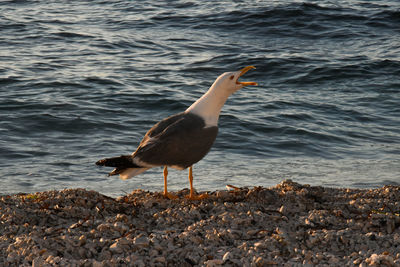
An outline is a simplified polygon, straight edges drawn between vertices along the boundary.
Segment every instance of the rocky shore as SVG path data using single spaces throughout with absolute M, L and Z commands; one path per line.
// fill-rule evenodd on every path
M 128 195 L 114 199 L 95 192 L 78 189 L 0 196 L 0 266 L 200 266 L 400 266 L 400 186 L 388 186 L 370 190 L 328 188 L 303 185 L 289 181 L 284 181 L 273 188 L 240 188 L 235 190 L 210 192 L 207 200 L 191 201 L 184 198 L 188 190 L 177 191 L 180 198 L 176 200 L 167 200 L 158 192 L 148 192 L 137 190 Z

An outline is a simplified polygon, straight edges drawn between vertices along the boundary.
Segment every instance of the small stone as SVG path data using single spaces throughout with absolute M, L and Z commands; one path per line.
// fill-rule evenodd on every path
M 319 253 L 316 253 L 315 257 L 318 261 L 322 261 L 324 259 L 324 255 L 322 253 L 318 252 Z
M 358 253 L 354 251 L 354 253 L 353 251 L 350 255 L 350 257 L 354 257 L 352 258 L 357 257 L 358 257 L 359 254 Z
M 338 257 L 334 256 L 332 256 L 331 258 L 330 256 L 329 263 L 331 265 L 337 265 L 339 262 L 340 261 Z
M 79 223 L 75 223 L 73 224 L 68 228 L 70 229 L 74 229 L 80 226 L 80 224 Z
M 120 238 L 119 240 L 118 238 L 118 242 L 121 246 L 125 246 L 130 244 L 130 241 L 125 238 Z
M 135 261 L 134 266 L 141 267 L 145 267 L 146 266 L 142 259 L 138 259 L 140 260 Z
M 289 210 L 287 206 L 283 205 L 279 208 L 279 212 L 282 214 L 287 214 Z
M 265 243 L 267 242 L 263 242 L 262 241 L 254 243 L 254 247 L 257 249 L 265 249 L 269 246 Z
M 395 228 L 395 220 L 391 218 L 387 218 L 387 232 L 388 234 L 392 234 Z
M 134 237 L 133 243 L 137 246 L 141 247 L 145 247 L 149 246 L 149 241 L 148 237 L 144 236 L 139 236 L 135 238 Z
M 78 245 L 81 246 L 83 246 L 86 242 L 86 236 L 85 235 L 81 235 L 79 239 Z
M 304 188 L 300 190 L 299 194 L 303 196 L 306 196 L 307 195 L 309 191 L 306 189 Z
M 101 252 L 99 256 L 99 260 L 103 261 L 106 260 L 110 260 L 112 256 L 111 252 L 107 250 L 102 249 L 104 250 Z
M 304 257 L 307 262 L 310 262 L 312 259 L 313 255 L 312 251 L 308 251 L 304 253 Z
M 7 255 L 7 262 L 12 263 L 16 261 L 19 257 L 17 253 L 18 252 L 13 251 L 11 252 Z
M 188 253 L 187 253 L 185 258 L 185 262 L 186 261 L 192 265 L 196 265 L 198 264 L 200 260 L 200 256 L 198 252 L 199 251 L 192 251 Z
M 87 250 L 85 248 L 81 247 L 78 249 L 78 253 L 79 255 L 83 260 L 83 258 L 87 258 L 86 255 Z
M 115 222 L 113 226 L 114 226 L 114 230 L 115 229 L 121 234 L 123 234 L 129 230 L 129 226 L 128 228 L 126 225 L 119 221 L 118 221 L 116 222 Z
M 261 231 L 258 229 L 251 229 L 253 230 L 248 230 L 246 234 L 250 236 L 252 236 L 257 234 Z
M 263 258 L 261 257 L 257 257 L 259 258 L 256 258 L 255 262 L 254 262 L 257 267 L 261 267 L 267 265 L 267 264 Z
M 45 264 L 44 260 L 40 257 L 36 257 L 38 258 L 33 259 L 32 263 L 32 267 L 40 267 L 44 265 Z
M 161 256 L 159 257 L 157 257 L 153 260 L 156 262 L 165 264 L 166 262 L 166 261 L 165 257 Z
M 97 226 L 97 230 L 101 232 L 105 232 L 106 231 L 110 228 L 108 224 L 101 224 Z
M 121 247 L 121 246 L 118 241 L 114 243 L 109 247 L 109 248 L 111 252 L 115 254 L 119 254 L 123 252 L 122 248 Z
M 152 258 L 156 257 L 158 255 L 158 251 L 156 249 L 152 249 L 149 253 L 149 257 Z
M 210 260 L 207 260 L 205 263 L 206 266 L 208 267 L 212 267 L 219 266 L 223 264 L 223 260 L 219 259 L 214 259 Z
M 49 255 L 46 259 L 45 261 L 48 263 L 53 263 L 54 259 L 54 256 L 53 255 Z
M 128 223 L 129 219 L 128 221 L 128 216 L 124 214 L 117 214 L 116 219 L 117 221 L 121 222 Z
M 130 263 L 129 266 L 136 262 L 138 260 L 138 256 L 134 254 L 132 254 L 126 257 L 127 264 L 128 263 Z
M 216 197 L 221 199 L 225 199 L 229 196 L 229 192 L 225 191 L 219 191 L 216 193 Z
M 225 253 L 222 259 L 223 263 L 225 263 L 227 261 L 232 259 L 233 257 L 232 253 L 229 251 Z
M 198 245 L 203 243 L 203 239 L 201 237 L 197 236 L 190 236 L 190 238 L 189 238 L 192 243 L 196 245 Z

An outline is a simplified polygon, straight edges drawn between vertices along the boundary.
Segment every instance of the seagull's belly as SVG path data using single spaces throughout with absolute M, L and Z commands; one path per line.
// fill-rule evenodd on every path
M 170 165 L 169 167 L 179 170 L 183 170 L 186 168 L 178 165 Z

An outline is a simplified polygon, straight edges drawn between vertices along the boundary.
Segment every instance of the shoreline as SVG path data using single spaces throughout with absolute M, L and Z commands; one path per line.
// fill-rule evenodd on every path
M 73 265 L 80 266 L 252 266 L 291 266 L 296 265 L 343 266 L 347 264 L 361 266 L 400 266 L 400 186 L 386 186 L 374 189 L 350 189 L 303 185 L 286 180 L 271 188 L 256 187 L 229 191 L 221 190 L 211 192 L 209 198 L 201 201 L 191 201 L 184 198 L 189 192 L 185 189 L 174 193 L 180 197 L 176 200 L 166 200 L 161 193 L 136 190 L 125 196 L 114 198 L 92 191 L 77 189 L 0 196 L 0 266 L 24 265 L 45 266 Z

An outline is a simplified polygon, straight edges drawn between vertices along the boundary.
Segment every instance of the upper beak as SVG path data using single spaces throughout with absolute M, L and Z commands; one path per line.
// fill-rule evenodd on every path
M 239 73 L 238 79 L 248 71 L 251 69 L 257 69 L 253 66 L 248 66 L 240 70 L 240 75 Z M 253 85 L 253 86 L 257 86 L 259 84 L 255 82 L 239 82 L 237 79 L 236 84 L 240 84 L 244 86 Z

